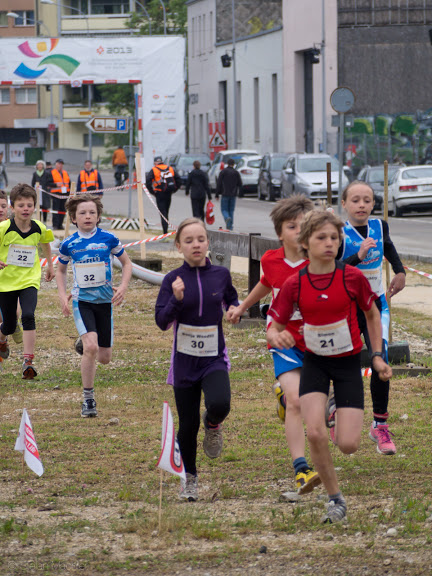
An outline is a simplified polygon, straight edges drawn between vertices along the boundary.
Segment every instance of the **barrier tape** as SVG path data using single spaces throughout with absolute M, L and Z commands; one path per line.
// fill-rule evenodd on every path
M 177 228 L 172 224 L 167 220 L 167 219 L 159 210 L 156 203 L 152 197 L 145 184 L 143 182 L 142 185 L 144 191 L 149 199 L 165 222 L 167 223 L 170 228 L 175 230 Z M 136 184 L 141 183 L 139 180 Z
M 370 368 L 363 368 L 361 369 L 362 377 L 369 378 L 367 377 L 371 377 L 372 371 L 373 370 L 369 367 Z
M 93 193 L 98 195 L 104 193 L 104 192 L 120 190 L 127 188 L 128 190 L 131 186 L 128 184 L 123 185 L 109 188 L 105 188 L 88 192 L 80 191 L 76 191 L 74 195 L 78 195 L 86 193 Z M 47 191 L 40 187 L 40 191 L 54 198 L 60 198 L 67 199 L 69 196 L 69 194 L 56 193 L 52 193 Z M 136 183 L 132 184 L 133 189 Z
M 409 271 L 420 275 L 425 277 L 429 279 L 432 279 L 432 274 L 431 274 L 414 269 L 406 266 L 403 268 Z

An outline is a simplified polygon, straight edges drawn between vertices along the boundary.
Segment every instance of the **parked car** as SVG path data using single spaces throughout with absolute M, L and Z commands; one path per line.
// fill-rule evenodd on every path
M 295 193 L 302 193 L 314 200 L 327 200 L 327 163 L 331 163 L 331 178 L 332 198 L 333 202 L 337 202 L 339 182 L 339 163 L 335 158 L 323 153 L 314 154 L 304 153 L 297 153 L 290 156 L 282 173 L 281 180 L 281 197 L 286 198 Z M 348 180 L 344 173 L 342 173 L 342 189 L 348 184 Z
M 229 150 L 224 150 L 217 153 L 210 168 L 208 173 L 209 177 L 210 186 L 214 191 L 217 186 L 217 180 L 220 172 L 225 166 L 228 159 L 231 158 L 237 163 L 243 156 L 256 156 L 260 154 L 255 150 L 250 150 L 233 149 Z
M 389 186 L 389 213 L 393 214 L 398 217 L 409 211 L 427 211 L 432 210 L 432 166 L 423 165 L 418 166 L 400 167 L 394 174 Z
M 383 206 L 384 184 L 384 165 L 374 166 L 368 166 L 363 167 L 359 173 L 357 179 L 366 183 L 373 189 L 375 202 L 374 211 L 378 210 L 382 210 Z M 400 167 L 399 165 L 388 165 L 388 181 L 390 181 L 395 173 Z
M 179 176 L 181 180 L 181 184 L 185 186 L 188 178 L 189 172 L 193 171 L 193 161 L 198 160 L 201 164 L 201 169 L 206 172 L 209 170 L 211 163 L 210 157 L 206 154 L 199 153 L 197 154 L 187 153 L 189 154 L 178 154 L 167 158 L 167 163 L 175 169 Z
M 258 183 L 258 199 L 263 200 L 267 199 L 273 201 L 280 196 L 281 184 L 281 176 L 282 170 L 290 154 L 286 153 L 269 153 L 263 156 Z
M 239 159 L 235 167 L 239 172 L 242 180 L 243 188 L 241 195 L 242 196 L 246 194 L 257 194 L 258 180 L 262 160 L 262 156 L 256 156 L 245 156 Z

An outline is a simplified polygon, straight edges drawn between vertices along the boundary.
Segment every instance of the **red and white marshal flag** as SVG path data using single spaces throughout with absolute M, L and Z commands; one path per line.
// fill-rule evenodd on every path
M 163 409 L 162 434 L 162 450 L 157 465 L 158 467 L 171 473 L 177 475 L 186 480 L 186 476 L 184 466 L 175 432 L 171 411 L 167 402 L 164 402 Z
M 32 471 L 39 476 L 43 475 L 44 469 L 40 457 L 32 427 L 31 422 L 26 409 L 24 407 L 19 431 L 19 435 L 16 441 L 15 450 L 23 452 L 25 462 Z

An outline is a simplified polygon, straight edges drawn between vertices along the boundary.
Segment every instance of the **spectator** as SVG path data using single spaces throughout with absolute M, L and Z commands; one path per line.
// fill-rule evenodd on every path
M 63 170 L 64 162 L 62 159 L 58 159 L 55 164 L 55 168 L 48 173 L 47 182 L 47 187 L 49 192 L 55 195 L 52 202 L 53 211 L 58 211 L 61 213 L 53 213 L 53 228 L 57 230 L 64 230 L 63 223 L 65 212 L 65 204 L 70 192 L 70 178 L 67 172 Z
M 3 161 L 3 152 L 0 152 L 0 190 L 4 190 L 8 185 L 8 179 L 6 171 L 6 166 Z
M 31 185 L 34 189 L 38 183 L 41 189 L 46 191 L 48 174 L 49 174 L 46 170 L 46 163 L 42 160 L 36 161 L 35 170 L 32 177 Z M 42 213 L 43 222 L 46 223 L 48 215 L 48 211 L 51 205 L 50 196 L 46 192 L 40 191 L 39 199 Z
M 112 165 L 114 169 L 115 183 L 116 187 L 121 185 L 121 180 L 122 174 L 125 174 L 125 180 L 128 176 L 127 171 L 128 163 L 125 152 L 122 146 L 118 146 L 118 147 L 114 152 L 112 158 Z
M 80 171 L 77 182 L 77 192 L 81 192 L 83 193 L 88 192 L 95 193 L 99 196 L 103 196 L 103 193 L 99 193 L 98 191 L 103 189 L 103 185 L 100 173 L 97 169 L 93 168 L 91 160 L 86 160 L 84 164 L 84 169 Z
M 226 227 L 229 231 L 233 229 L 233 221 L 237 195 L 241 195 L 242 191 L 242 182 L 240 174 L 234 167 L 235 162 L 231 157 L 227 162 L 228 166 L 220 172 L 217 183 L 216 198 L 218 201 L 220 195 L 222 196 L 221 205 L 221 211 L 226 223 Z
M 193 216 L 202 220 L 205 221 L 205 217 L 204 213 L 206 194 L 209 200 L 211 200 L 211 192 L 209 186 L 209 181 L 207 173 L 201 170 L 201 163 L 197 160 L 193 162 L 194 169 L 189 173 L 186 185 L 186 195 L 189 195 L 189 191 L 191 190 L 191 199 Z
M 175 192 L 181 186 L 181 182 L 180 178 L 173 168 L 163 163 L 162 158 L 158 156 L 154 158 L 154 167 L 148 173 L 146 177 L 146 186 L 150 193 L 156 196 L 156 201 L 158 209 L 161 215 L 161 222 L 164 235 L 168 232 L 168 222 L 169 210 L 171 203 L 171 194 Z

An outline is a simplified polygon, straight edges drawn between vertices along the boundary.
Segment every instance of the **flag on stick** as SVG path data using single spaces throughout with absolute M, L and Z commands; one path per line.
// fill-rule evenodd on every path
M 26 410 L 24 407 L 19 431 L 19 435 L 16 441 L 15 450 L 19 451 L 23 453 L 24 459 L 30 469 L 40 477 L 44 471 L 38 450 L 30 419 Z
M 172 415 L 168 403 L 164 401 L 163 410 L 162 433 L 162 450 L 157 465 L 158 467 L 171 473 L 177 475 L 186 480 L 186 477 L 183 462 L 175 433 Z

